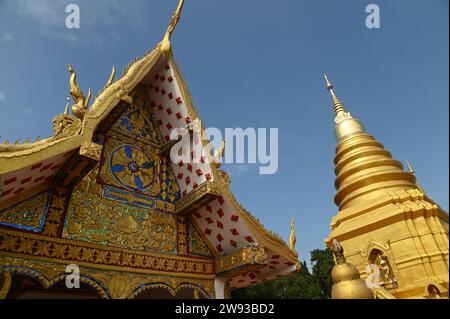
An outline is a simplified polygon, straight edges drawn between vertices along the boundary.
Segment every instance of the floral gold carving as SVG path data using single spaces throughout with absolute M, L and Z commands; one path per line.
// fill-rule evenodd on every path
M 100 161 L 100 159 L 103 147 L 102 146 L 95 143 L 89 142 L 84 142 L 81 147 L 80 150 L 80 155 L 87 157 L 96 161 Z

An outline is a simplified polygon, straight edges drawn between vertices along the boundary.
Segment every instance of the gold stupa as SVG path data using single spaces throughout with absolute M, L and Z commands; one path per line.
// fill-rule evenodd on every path
M 430 198 L 425 193 L 417 182 L 412 170 L 405 171 L 402 164 L 393 158 L 390 152 L 372 136 L 367 133 L 362 123 L 352 116 L 337 97 L 330 82 L 326 79 L 326 85 L 332 96 L 336 125 L 334 131 L 337 145 L 335 160 L 335 180 L 336 194 L 334 200 L 340 211 L 331 220 L 331 233 L 325 241 L 330 247 L 333 239 L 338 240 L 345 249 L 345 257 L 358 268 L 363 278 L 367 277 L 370 268 L 376 270 L 377 282 L 374 291 L 377 298 L 423 298 L 448 297 L 449 267 L 448 213 L 444 211 Z

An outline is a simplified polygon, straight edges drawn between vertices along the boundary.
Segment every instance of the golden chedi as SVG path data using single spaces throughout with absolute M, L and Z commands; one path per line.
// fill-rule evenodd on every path
M 335 257 L 335 266 L 333 267 L 331 275 L 333 283 L 332 290 L 332 299 L 372 299 L 375 297 L 370 289 L 369 289 L 364 281 L 360 279 L 360 274 L 357 268 L 352 264 L 347 262 L 344 255 L 342 247 L 338 241 L 333 240 L 332 251 Z
M 346 247 L 346 256 L 359 270 L 363 278 L 374 275 L 377 279 L 376 298 L 421 298 L 448 297 L 449 267 L 448 213 L 442 210 L 431 198 L 427 196 L 417 182 L 413 170 L 405 171 L 402 164 L 398 161 L 374 137 L 367 133 L 362 123 L 352 116 L 337 97 L 330 82 L 326 79 L 327 87 L 332 96 L 336 125 L 334 131 L 337 144 L 335 160 L 335 182 L 336 194 L 334 200 L 339 209 L 338 214 L 332 219 L 330 236 L 325 240 L 329 247 L 334 238 Z M 366 269 L 376 269 L 376 273 L 366 273 Z

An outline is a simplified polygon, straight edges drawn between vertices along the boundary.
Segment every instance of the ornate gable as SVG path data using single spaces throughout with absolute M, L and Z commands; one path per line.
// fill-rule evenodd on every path
M 42 268 L 40 259 L 45 257 L 47 269 L 55 269 L 56 264 L 76 263 L 81 265 L 83 274 L 92 275 L 105 285 L 111 297 L 116 297 L 114 281 L 104 271 L 117 271 L 127 275 L 120 278 L 134 287 L 119 295 L 133 296 L 132 292 L 150 282 L 173 282 L 177 276 L 192 283 L 202 279 L 201 287 L 213 287 L 215 277 L 227 278 L 231 290 L 290 273 L 298 269 L 297 254 L 282 239 L 265 229 L 262 224 L 238 203 L 231 192 L 229 176 L 208 160 L 212 155 L 203 148 L 200 163 L 171 162 L 167 154 L 174 142 L 170 140 L 170 132 L 176 128 L 204 130 L 185 83 L 172 54 L 170 36 L 178 20 L 183 2 L 181 0 L 165 37 L 152 51 L 133 61 L 125 70 L 121 78 L 115 81 L 115 68 L 104 89 L 88 109 L 88 103 L 75 81 L 76 74 L 71 67 L 71 94 L 75 102 L 72 108 L 73 115 L 69 114 L 69 102 L 64 113 L 54 118 L 54 135 L 46 140 L 15 145 L 0 143 L 0 256 L 23 258 L 31 268 Z M 39 198 L 39 203 L 32 212 L 28 206 L 46 190 L 52 191 L 50 199 Z M 17 271 L 6 262 L 2 264 L 0 258 L 0 270 Z M 65 275 L 65 270 L 59 267 L 52 281 Z M 206 143 L 191 134 L 193 144 Z M 136 277 L 138 272 L 144 275 L 136 282 L 127 280 Z M 22 261 L 14 260 L 15 264 L 20 265 Z
M 133 97 L 133 102 L 122 114 L 109 130 L 100 139 L 103 143 L 103 152 L 101 158 L 98 182 L 104 186 L 103 194 L 106 198 L 128 204 L 151 208 L 156 208 L 165 212 L 174 212 L 174 204 L 180 197 L 180 191 L 170 164 L 170 160 L 161 154 L 162 141 L 160 132 L 149 106 L 148 99 L 141 89 Z
M 125 248 L 177 254 L 177 223 L 173 214 L 176 201 L 180 198 L 180 191 L 168 159 L 160 152 L 162 141 L 160 132 L 148 103 L 148 97 L 139 88 L 133 96 L 133 101 L 118 117 L 108 130 L 98 136 L 97 142 L 102 144 L 102 152 L 99 165 L 74 189 L 68 209 L 68 213 L 62 237 L 116 246 Z

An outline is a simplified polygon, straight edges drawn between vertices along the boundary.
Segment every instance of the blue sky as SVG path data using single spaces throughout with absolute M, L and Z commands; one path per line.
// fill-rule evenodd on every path
M 232 188 L 239 201 L 268 227 L 288 239 L 290 217 L 296 218 L 300 259 L 309 259 L 309 250 L 323 247 L 323 239 L 328 235 L 330 219 L 338 211 L 334 205 L 334 149 L 332 105 L 322 76 L 326 72 L 334 83 L 337 94 L 354 116 L 362 120 L 368 131 L 384 144 L 398 160 L 408 159 L 414 166 L 419 180 L 429 195 L 448 211 L 449 176 L 448 13 L 448 0 L 398 0 L 394 1 L 272 0 L 186 0 L 182 18 L 172 38 L 175 58 L 179 61 L 196 106 L 207 126 L 223 129 L 227 127 L 279 128 L 279 172 L 274 175 L 259 176 L 257 165 L 225 165 L 232 176 Z M 162 38 L 177 0 L 72 0 L 0 0 L 0 136 L 11 141 L 21 138 L 51 135 L 52 117 L 63 111 L 69 90 L 67 64 L 72 63 L 78 74 L 79 84 L 86 90 L 90 86 L 95 94 L 103 87 L 114 64 L 120 71 L 131 60 L 152 48 Z M 66 18 L 65 7 L 69 3 L 78 3 L 81 10 L 81 29 L 67 30 L 64 24 Z M 365 6 L 374 2 L 381 8 L 381 29 L 365 28 Z

